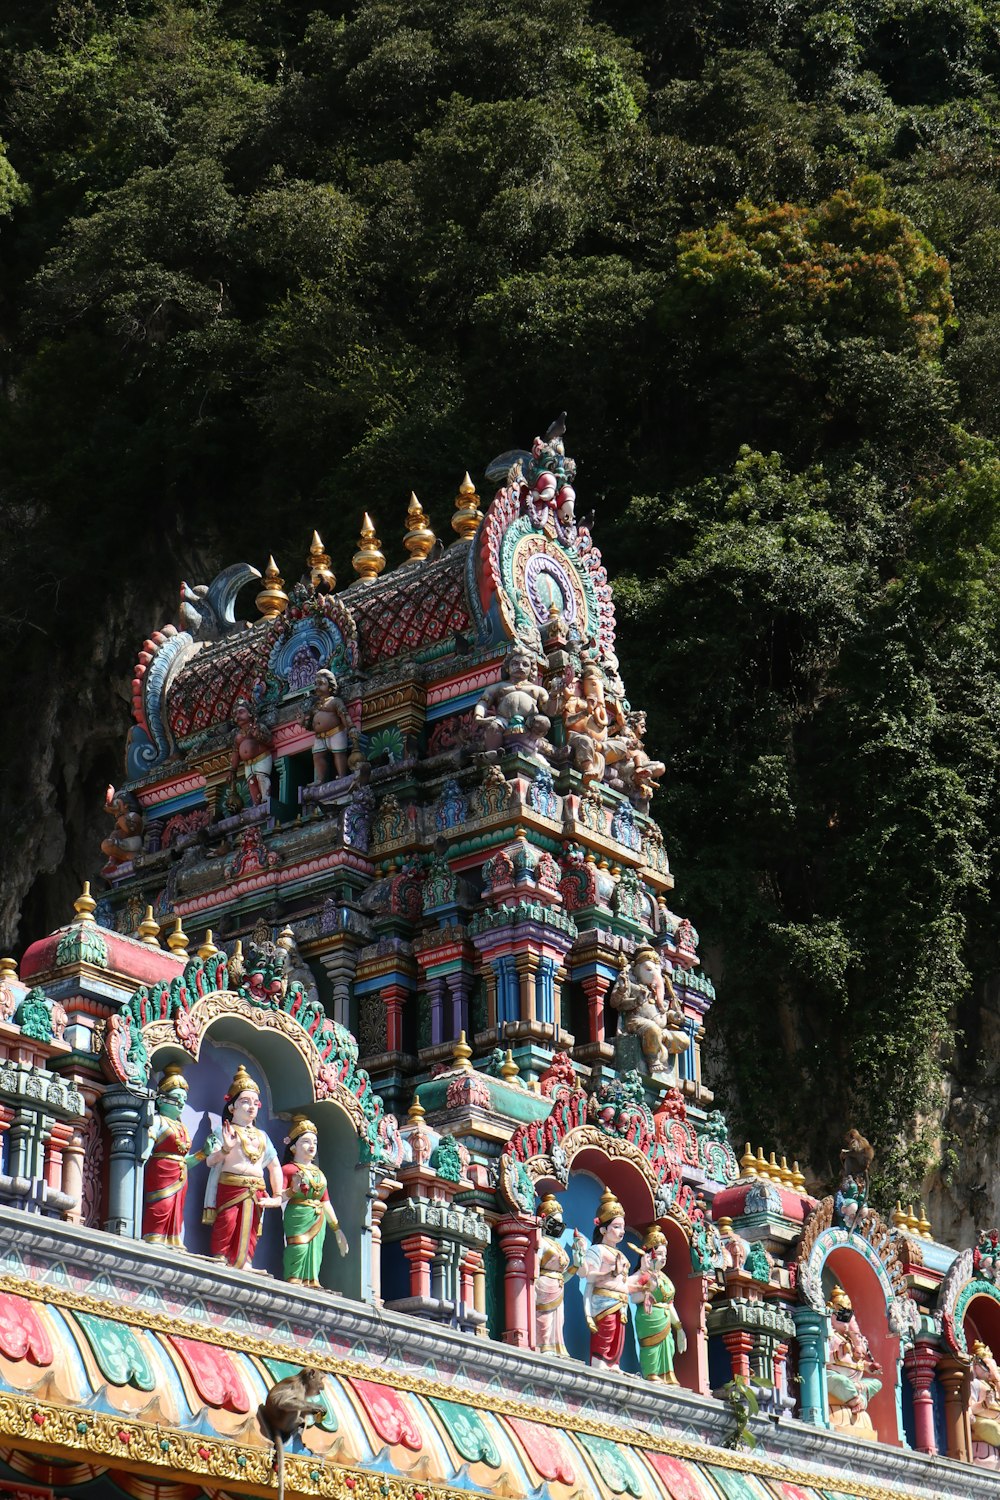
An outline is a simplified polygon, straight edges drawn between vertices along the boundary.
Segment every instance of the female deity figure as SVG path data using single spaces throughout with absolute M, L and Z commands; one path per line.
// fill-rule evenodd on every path
M 870 1401 L 882 1388 L 880 1365 L 876 1362 L 855 1318 L 849 1296 L 838 1284 L 831 1293 L 829 1310 L 831 1321 L 828 1344 L 827 1379 L 832 1424 L 862 1438 L 876 1441 L 878 1435 L 867 1412 Z
M 180 1120 L 188 1089 L 179 1064 L 168 1064 L 158 1087 L 156 1105 L 143 1158 L 145 1162 L 142 1237 L 144 1241 L 183 1249 L 184 1212 L 190 1167 L 206 1159 L 205 1149 L 191 1153 L 191 1136 Z M 211 1137 L 207 1146 L 213 1150 L 217 1143 Z
M 625 1232 L 624 1208 L 607 1188 L 598 1205 L 593 1243 L 587 1251 L 579 1275 L 585 1280 L 584 1311 L 591 1332 L 590 1357 L 592 1366 L 614 1370 L 618 1369 L 624 1345 L 629 1295 L 628 1280 L 630 1267 L 626 1255 L 618 1249 Z
M 202 1221 L 211 1224 L 210 1255 L 239 1269 L 250 1265 L 255 1251 L 265 1207 L 280 1207 L 284 1183 L 275 1148 L 264 1132 L 256 1128 L 254 1123 L 260 1108 L 259 1088 L 241 1064 L 227 1093 L 223 1116 L 221 1144 L 205 1158 L 210 1171 Z M 266 1193 L 265 1171 L 272 1190 Z
M 585 1238 L 574 1230 L 572 1250 L 567 1250 L 561 1241 L 565 1226 L 561 1207 L 554 1195 L 548 1193 L 540 1206 L 543 1228 L 535 1286 L 536 1294 L 536 1351 L 569 1357 L 564 1341 L 564 1299 L 566 1283 L 577 1274 L 587 1248 Z
M 283 1269 L 285 1279 L 290 1283 L 318 1287 L 327 1227 L 332 1230 L 341 1256 L 348 1254 L 348 1242 L 340 1226 L 328 1195 L 326 1176 L 315 1163 L 318 1146 L 317 1127 L 302 1115 L 296 1117 L 285 1143 L 285 1162 L 282 1169 L 284 1210 L 283 1219 L 285 1242 Z
M 667 1240 L 660 1227 L 653 1225 L 646 1235 L 641 1248 L 639 1269 L 628 1279 L 630 1298 L 634 1306 L 635 1329 L 638 1341 L 642 1376 L 653 1382 L 678 1384 L 674 1369 L 674 1353 L 683 1353 L 687 1346 L 686 1336 L 674 1304 L 676 1287 L 664 1271 L 667 1255 Z
M 1000 1370 L 989 1347 L 977 1339 L 972 1350 L 969 1414 L 971 1419 L 972 1461 L 978 1465 L 1000 1471 Z

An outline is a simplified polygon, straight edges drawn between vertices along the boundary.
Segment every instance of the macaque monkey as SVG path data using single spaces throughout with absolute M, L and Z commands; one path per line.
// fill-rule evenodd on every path
M 314 1367 L 305 1367 L 298 1373 L 277 1381 L 258 1410 L 258 1417 L 264 1434 L 273 1441 L 275 1448 L 275 1463 L 278 1485 L 278 1500 L 284 1500 L 284 1452 L 286 1442 L 294 1436 L 300 1436 L 309 1418 L 315 1421 L 324 1415 L 326 1409 L 323 1403 L 317 1399 L 326 1381 L 326 1373 Z

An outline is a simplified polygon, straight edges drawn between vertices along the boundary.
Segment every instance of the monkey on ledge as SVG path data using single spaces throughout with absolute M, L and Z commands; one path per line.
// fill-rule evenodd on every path
M 278 1491 L 278 1500 L 284 1500 L 284 1471 L 285 1445 L 291 1438 L 300 1436 L 308 1420 L 317 1421 L 324 1415 L 326 1408 L 319 1398 L 326 1380 L 326 1373 L 314 1367 L 305 1367 L 297 1374 L 288 1376 L 276 1382 L 257 1411 L 262 1431 L 274 1444 Z

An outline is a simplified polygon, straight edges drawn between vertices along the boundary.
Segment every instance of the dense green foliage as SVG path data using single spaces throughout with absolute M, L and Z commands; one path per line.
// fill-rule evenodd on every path
M 930 1160 L 917 1120 L 931 1118 L 955 1023 L 995 958 L 1000 670 L 995 597 L 1000 528 L 1000 243 L 1000 24 L 975 0 L 622 0 L 360 0 L 351 10 L 268 0 L 16 0 L 0 21 L 0 356 L 4 692 L 63 647 L 62 677 L 85 685 L 110 649 L 120 670 L 178 574 L 273 550 L 289 575 L 318 524 L 343 576 L 362 507 L 373 509 L 388 550 L 413 486 L 443 532 L 462 470 L 527 437 L 566 406 L 584 510 L 598 501 L 598 538 L 619 575 L 625 672 L 670 769 L 662 804 L 683 908 L 695 917 L 721 988 L 713 1024 L 726 1037 L 726 1101 L 738 1122 L 823 1166 L 835 1135 L 854 1122 L 876 1141 L 889 1180 L 918 1181 Z M 68 749 L 52 699 L 34 747 L 70 789 L 100 757 Z M 103 599 L 142 595 L 145 614 L 95 653 L 91 638 Z M 39 806 L 14 796 L 9 848 L 39 821 Z

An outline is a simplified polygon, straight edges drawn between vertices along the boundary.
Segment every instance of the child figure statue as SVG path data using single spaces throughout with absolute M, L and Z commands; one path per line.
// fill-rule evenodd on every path
M 646 1234 L 641 1248 L 639 1269 L 629 1278 L 629 1295 L 633 1304 L 642 1375 L 651 1382 L 679 1384 L 674 1369 L 675 1352 L 683 1353 L 687 1346 L 686 1336 L 674 1304 L 675 1296 L 674 1284 L 664 1271 L 667 1255 L 667 1239 L 660 1228 L 654 1224 Z
M 318 1146 L 316 1125 L 299 1114 L 285 1140 L 286 1149 L 283 1170 L 284 1229 L 285 1243 L 283 1265 L 284 1277 L 289 1283 L 318 1287 L 327 1227 L 332 1230 L 341 1256 L 348 1254 L 348 1242 L 340 1226 L 328 1195 L 326 1176 L 315 1163 Z
M 240 1270 L 252 1263 L 265 1207 L 280 1207 L 284 1182 L 273 1143 L 254 1125 L 260 1106 L 259 1088 L 241 1065 L 227 1094 L 223 1117 L 221 1145 L 205 1158 L 210 1171 L 203 1217 L 211 1226 L 210 1255 Z M 272 1193 L 266 1192 L 265 1171 Z
M 205 1149 L 191 1153 L 191 1136 L 180 1119 L 189 1087 L 178 1064 L 169 1064 L 158 1087 L 155 1110 L 143 1159 L 146 1163 L 144 1175 L 144 1204 L 142 1220 L 142 1237 L 145 1242 L 183 1249 L 184 1213 L 190 1167 L 206 1159 Z M 210 1138 L 207 1149 L 216 1149 L 218 1142 Z
M 591 1365 L 617 1371 L 624 1346 L 629 1290 L 628 1286 L 629 1266 L 627 1258 L 618 1248 L 625 1233 L 624 1208 L 607 1188 L 600 1201 L 595 1219 L 594 1241 L 586 1253 L 579 1275 L 587 1282 L 584 1294 L 584 1313 L 591 1332 L 590 1349 Z

